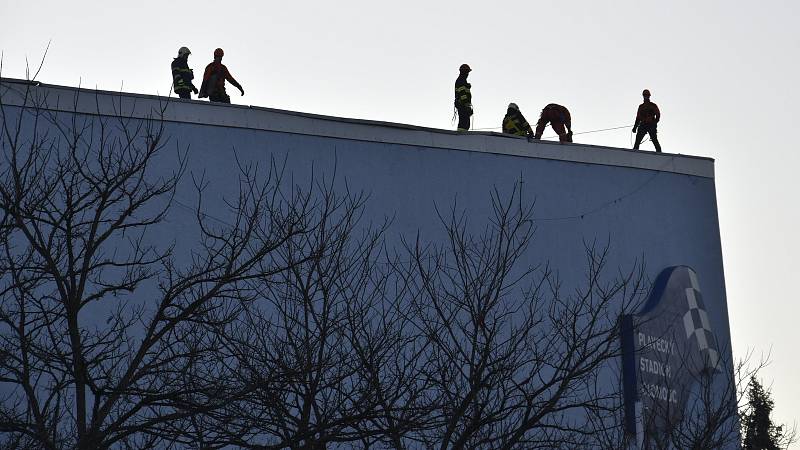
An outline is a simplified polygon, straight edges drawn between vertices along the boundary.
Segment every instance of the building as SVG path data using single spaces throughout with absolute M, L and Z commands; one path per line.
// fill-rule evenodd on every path
M 646 276 L 654 282 L 665 269 L 680 266 L 691 267 L 704 301 L 706 316 L 725 365 L 723 372 L 730 372 L 730 334 L 715 189 L 713 160 L 702 157 L 543 141 L 529 142 L 523 138 L 487 132 L 463 133 L 398 124 L 340 118 L 249 106 L 215 104 L 135 94 L 94 91 L 7 79 L 1 81 L 3 118 L 22 119 L 27 133 L 33 128 L 34 109 L 43 115 L 39 125 L 63 143 L 54 123 L 60 120 L 67 126 L 74 117 L 93 125 L 107 119 L 107 127 L 137 126 L 148 119 L 163 127 L 172 151 L 163 153 L 152 168 L 154 176 L 168 176 L 177 170 L 180 152 L 185 152 L 186 173 L 177 187 L 174 202 L 158 234 L 145 237 L 157 245 L 175 245 L 175 254 L 187 260 L 197 239 L 195 208 L 199 198 L 196 184 L 203 185 L 204 214 L 223 225 L 233 220 L 225 201 L 238 196 L 243 170 L 260 178 L 274 169 L 285 186 L 307 186 L 318 182 L 340 192 L 347 188 L 367 195 L 362 223 L 387 223 L 386 246 L 392 249 L 420 234 L 426 242 L 441 242 L 447 237 L 440 222 L 452 209 L 467 218 L 467 230 L 479 234 L 493 216 L 492 196 L 533 206 L 534 238 L 520 259 L 521 266 L 551 266 L 565 287 L 580 285 L 587 270 L 587 245 L 608 246 L 606 263 L 612 274 L 643 264 Z M 89 137 L 102 135 L 99 127 L 88 132 Z M 620 383 L 611 376 L 609 386 Z

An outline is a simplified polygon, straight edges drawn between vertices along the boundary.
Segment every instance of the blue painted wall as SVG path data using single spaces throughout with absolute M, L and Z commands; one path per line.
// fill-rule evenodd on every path
M 211 193 L 222 196 L 233 196 L 239 187 L 232 180 L 236 173 L 234 150 L 240 161 L 257 162 L 265 172 L 272 157 L 279 163 L 286 161 L 287 171 L 300 186 L 307 184 L 313 171 L 316 179 L 335 177 L 340 188 L 346 181 L 350 189 L 368 192 L 367 216 L 378 221 L 385 217 L 394 218 L 387 237 L 410 236 L 419 231 L 430 240 L 441 239 L 442 231 L 435 207 L 446 212 L 456 201 L 459 209 L 466 210 L 476 230 L 480 230 L 490 216 L 490 192 L 496 188 L 507 194 L 521 180 L 523 202 L 535 202 L 534 215 L 537 231 L 525 262 L 531 265 L 548 261 L 559 270 L 565 282 L 579 280 L 586 266 L 583 241 L 611 242 L 611 267 L 630 268 L 635 261 L 644 261 L 652 279 L 667 266 L 688 265 L 697 271 L 715 330 L 719 330 L 721 342 L 729 342 L 727 310 L 714 181 L 709 178 L 667 172 L 456 150 L 358 141 L 263 131 L 183 124 L 170 124 L 167 131 L 176 144 L 189 147 L 189 172 L 204 173 Z M 184 203 L 195 204 L 190 179 L 187 175 L 178 197 Z M 194 220 L 188 215 L 172 219 L 178 223 Z
M 166 121 L 167 149 L 153 168 L 154 175 L 171 173 L 176 168 L 176 151 L 188 151 L 188 167 L 177 194 L 177 202 L 162 229 L 152 235 L 164 244 L 175 242 L 186 252 L 194 243 L 195 212 L 180 205 L 196 206 L 197 198 L 192 179 L 202 177 L 209 184 L 203 201 L 209 214 L 224 221 L 228 214 L 223 198 L 235 198 L 239 188 L 237 164 L 257 164 L 261 173 L 266 174 L 272 161 L 285 167 L 284 181 L 306 188 L 311 180 L 335 180 L 336 186 L 367 193 L 366 218 L 379 223 L 388 217 L 393 221 L 386 235 L 391 246 L 402 236 L 414 236 L 418 231 L 426 241 L 440 241 L 445 236 L 435 208 L 446 213 L 455 204 L 466 212 L 477 233 L 491 216 L 490 192 L 496 188 L 507 196 L 516 185 L 521 187 L 523 202 L 535 202 L 534 213 L 536 234 L 522 264 L 533 265 L 549 262 L 567 287 L 579 283 L 586 268 L 584 242 L 610 243 L 609 268 L 631 269 L 635 262 L 644 262 L 651 280 L 666 266 L 689 265 L 697 272 L 712 324 L 722 347 L 731 348 L 714 182 L 712 178 L 662 171 L 470 151 L 384 143 L 239 128 Z M 18 108 L 5 106 L 5 113 L 16 120 Z M 664 155 L 664 169 L 679 156 Z M 498 143 L 513 141 L 497 137 Z M 63 121 L 70 115 L 59 113 Z M 46 120 L 38 125 L 47 129 Z
M 712 326 L 724 352 L 731 350 L 714 182 L 712 178 L 652 170 L 409 145 L 392 144 L 229 127 L 170 122 L 165 124 L 169 148 L 153 168 L 155 175 L 171 173 L 175 168 L 177 151 L 188 150 L 188 168 L 176 195 L 177 202 L 164 223 L 155 227 L 150 238 L 159 245 L 175 244 L 178 258 L 188 258 L 197 233 L 193 208 L 198 199 L 192 180 L 202 178 L 208 184 L 204 197 L 205 211 L 222 222 L 231 219 L 223 199 L 234 199 L 238 192 L 238 164 L 257 164 L 264 175 L 273 162 L 285 166 L 284 185 L 292 184 L 307 188 L 311 181 L 332 181 L 340 190 L 346 185 L 352 190 L 368 193 L 364 226 L 392 219 L 386 235 L 389 249 L 404 236 L 412 238 L 419 232 L 425 241 L 440 242 L 445 236 L 435 208 L 446 213 L 453 205 L 466 212 L 475 233 L 480 232 L 492 216 L 490 194 L 495 188 L 507 197 L 515 186 L 521 186 L 522 202 L 534 202 L 535 237 L 521 264 L 530 266 L 547 263 L 558 272 L 566 290 L 580 283 L 587 268 L 585 242 L 610 243 L 609 266 L 612 276 L 618 267 L 625 272 L 643 261 L 652 280 L 665 266 L 688 265 L 697 272 Z M 18 109 L 6 107 L 8 116 L 17 116 Z M 673 157 L 664 155 L 665 169 Z

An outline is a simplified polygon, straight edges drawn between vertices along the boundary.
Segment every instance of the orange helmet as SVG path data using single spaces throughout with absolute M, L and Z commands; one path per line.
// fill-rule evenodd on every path
M 471 70 L 470 66 L 467 64 L 462 64 L 459 69 L 461 73 L 462 72 L 470 72 Z
M 214 52 L 214 57 L 217 58 L 224 56 L 224 52 L 221 48 L 217 48 Z
M 650 91 L 648 89 L 644 89 L 642 93 L 643 96 L 650 97 L 651 95 Z

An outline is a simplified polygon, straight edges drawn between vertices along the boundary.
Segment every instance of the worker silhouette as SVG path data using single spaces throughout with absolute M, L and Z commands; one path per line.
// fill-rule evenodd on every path
M 470 66 L 466 64 L 462 64 L 459 69 L 459 75 L 455 82 L 455 96 L 454 105 L 458 115 L 458 131 L 467 131 L 470 127 L 470 118 L 473 114 L 471 88 L 471 84 L 467 82 L 467 78 L 471 70 Z
M 516 135 L 517 136 L 525 136 L 529 138 L 532 138 L 534 134 L 529 124 L 515 103 L 509 103 L 506 114 L 503 120 L 502 127 L 503 133 Z
M 191 99 L 191 92 L 198 93 L 197 88 L 193 85 L 192 81 L 194 77 L 193 72 L 188 66 L 188 57 L 191 53 L 186 46 L 179 48 L 177 57 L 173 59 L 171 66 L 173 81 L 173 90 L 180 98 L 187 99 Z
M 661 147 L 657 137 L 657 124 L 660 119 L 660 111 L 657 105 L 650 101 L 651 92 L 646 88 L 642 93 L 643 97 L 643 102 L 638 108 L 636 117 L 632 132 L 636 134 L 635 143 L 633 149 L 638 150 L 644 135 L 648 134 L 657 152 L 661 152 Z
M 555 104 L 548 104 L 541 112 L 534 136 L 535 139 L 541 139 L 544 130 L 549 122 L 553 129 L 558 134 L 560 143 L 568 142 L 572 142 L 573 133 L 571 127 L 571 117 L 567 108 L 561 105 Z
M 214 52 L 214 61 L 206 67 L 199 95 L 200 98 L 208 97 L 211 102 L 230 103 L 230 99 L 225 90 L 225 82 L 226 80 L 239 89 L 243 97 L 244 91 L 242 87 L 232 76 L 225 65 L 221 63 L 224 53 L 221 48 L 217 48 Z

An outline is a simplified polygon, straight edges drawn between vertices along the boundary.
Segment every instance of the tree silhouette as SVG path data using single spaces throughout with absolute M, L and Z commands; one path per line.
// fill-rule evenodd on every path
M 748 394 L 748 409 L 742 417 L 742 427 L 744 436 L 743 445 L 744 450 L 778 450 L 786 448 L 793 440 L 793 432 L 784 432 L 783 426 L 773 424 L 770 416 L 774 406 L 770 391 L 765 389 L 757 379 L 753 376 Z
M 180 204 L 176 194 L 187 167 L 187 148 L 170 152 L 161 109 L 149 119 L 54 110 L 30 82 L 20 92 L 0 91 L 0 449 L 174 449 L 441 449 L 622 448 L 621 396 L 613 376 L 620 355 L 618 317 L 636 309 L 649 289 L 643 264 L 634 260 L 629 269 L 609 269 L 609 244 L 586 242 L 582 279 L 564 282 L 543 256 L 535 261 L 533 206 L 522 202 L 518 185 L 507 195 L 494 190 L 487 218 L 451 206 L 449 214 L 438 211 L 443 238 L 404 235 L 395 245 L 385 237 L 389 224 L 366 221 L 368 195 L 313 176 L 308 185 L 290 184 L 273 160 L 267 170 L 238 160 L 237 189 L 214 214 L 224 214 L 225 222 L 208 215 L 202 199 L 214 194 L 203 177 L 193 178 L 197 207 Z M 695 407 L 666 437 L 664 448 L 709 449 L 739 441 L 737 417 L 742 417 L 746 449 L 782 449 L 794 440 L 794 432 L 775 426 L 769 417 L 774 401 L 753 376 L 749 405 L 737 416 L 742 384 L 729 380 L 723 393 L 705 377 Z M 189 259 L 167 241 L 148 239 L 156 233 L 174 233 L 168 217 L 175 204 L 192 210 L 195 233 Z M 22 107 L 6 108 L 6 97 L 19 95 Z M 152 169 L 160 164 L 175 168 L 160 175 Z

